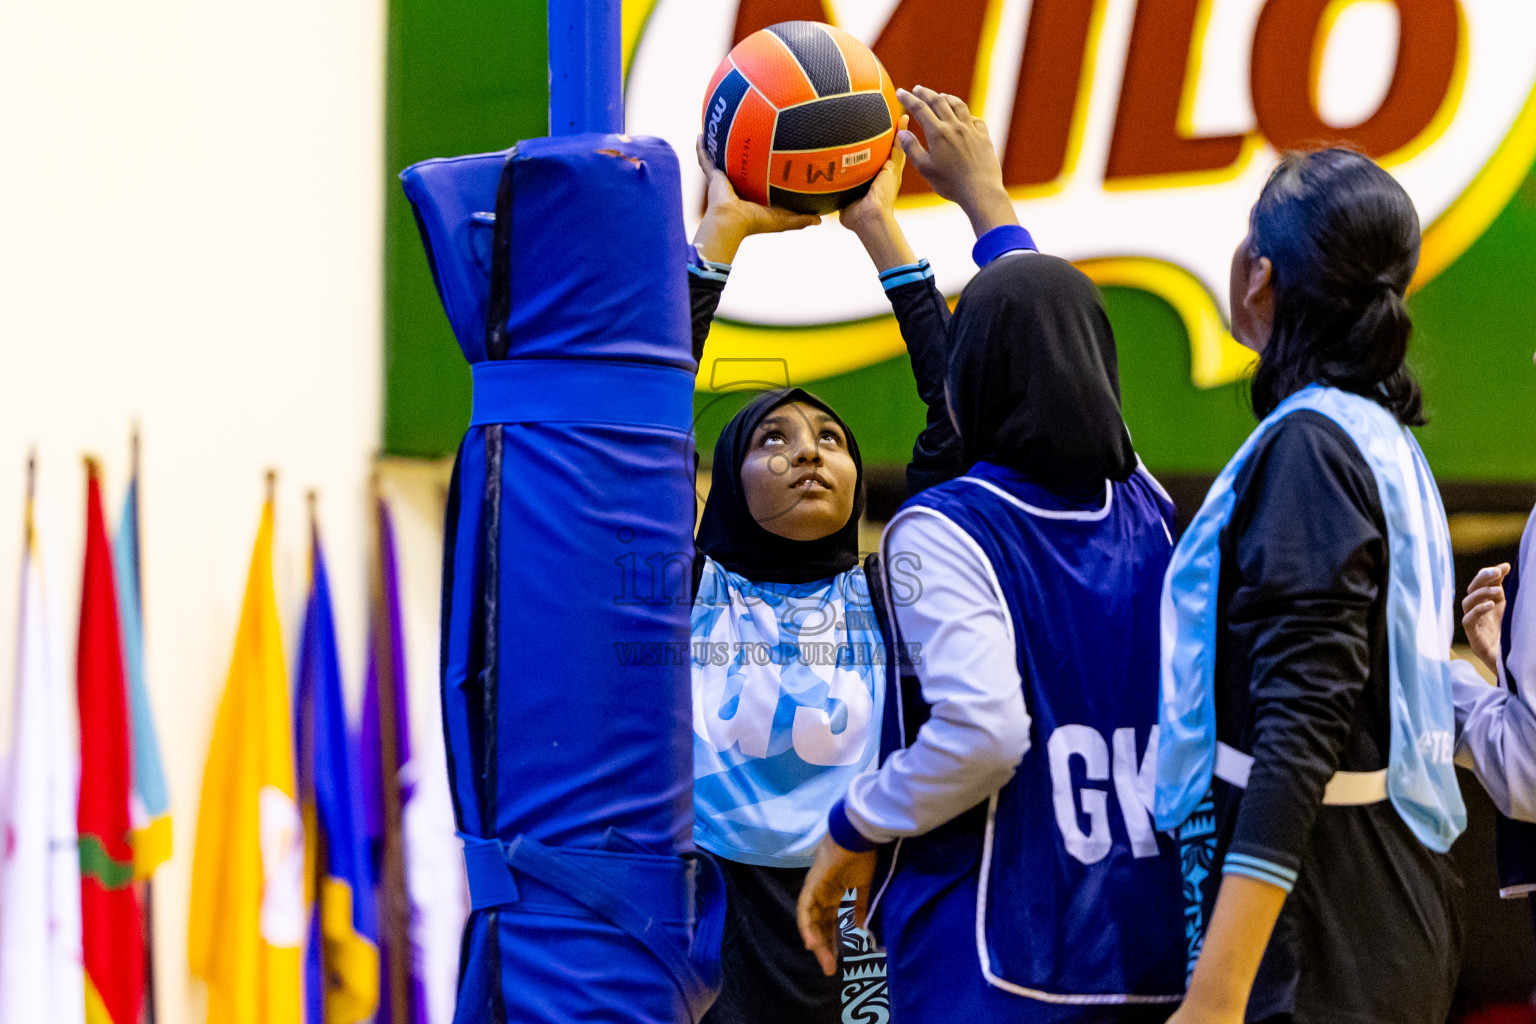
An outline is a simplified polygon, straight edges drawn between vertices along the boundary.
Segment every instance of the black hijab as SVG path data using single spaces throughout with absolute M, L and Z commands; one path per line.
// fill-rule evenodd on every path
M 1095 284 L 1068 262 L 1034 253 L 1000 258 L 981 270 L 963 291 L 950 327 L 952 345 L 946 380 L 948 398 L 968 464 L 984 460 L 1012 468 L 1047 489 L 1076 496 L 1101 491 L 1106 478 L 1123 482 L 1136 470 L 1137 458 L 1122 420 L 1115 341 Z
M 858 564 L 858 523 L 865 505 L 861 456 L 852 432 L 827 402 L 799 388 L 771 390 L 758 396 L 732 418 L 721 433 L 715 447 L 712 482 L 696 538 L 697 549 L 727 569 L 755 582 L 801 583 L 827 579 Z M 849 521 L 832 534 L 814 541 L 795 541 L 767 531 L 751 516 L 741 484 L 740 470 L 755 428 L 772 410 L 790 402 L 805 402 L 824 410 L 842 425 L 857 473 L 856 494 Z

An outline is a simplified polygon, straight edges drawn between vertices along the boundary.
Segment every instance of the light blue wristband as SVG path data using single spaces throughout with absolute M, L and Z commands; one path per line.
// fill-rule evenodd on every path
M 884 290 L 888 292 L 898 287 L 924 280 L 933 278 L 933 273 L 927 260 L 923 259 L 914 264 L 908 264 L 888 269 L 880 273 L 879 278 Z

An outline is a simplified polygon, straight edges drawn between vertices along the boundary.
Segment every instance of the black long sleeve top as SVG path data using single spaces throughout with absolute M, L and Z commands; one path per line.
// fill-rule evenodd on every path
M 1254 758 L 1246 790 L 1216 782 L 1217 862 L 1234 853 L 1274 865 L 1296 878 L 1262 962 L 1249 1003 L 1247 1019 L 1386 1024 L 1443 1023 L 1459 969 L 1460 926 L 1454 897 L 1460 884 L 1448 856 L 1432 853 L 1417 840 L 1389 802 L 1353 807 L 1322 805 L 1323 789 L 1335 770 L 1374 771 L 1387 765 L 1390 731 L 1386 604 L 1388 548 L 1384 514 L 1371 470 L 1347 433 L 1316 412 L 1299 411 L 1284 418 L 1262 438 L 1236 479 L 1234 511 L 1222 535 L 1216 682 L 1218 737 Z

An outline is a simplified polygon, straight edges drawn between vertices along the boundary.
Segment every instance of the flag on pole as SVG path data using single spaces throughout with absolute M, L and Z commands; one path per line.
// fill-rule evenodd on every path
M 172 837 L 169 794 L 164 775 L 157 732 L 148 696 L 144 651 L 138 502 L 137 444 L 135 439 L 135 466 L 124 501 L 114 546 L 114 558 L 123 650 L 129 697 L 132 764 L 132 785 L 130 809 L 135 876 L 145 880 L 171 855 Z
M 383 969 L 378 1024 L 427 1024 L 412 952 L 412 909 L 408 883 L 405 823 L 414 789 L 405 672 L 404 650 L 393 526 L 386 501 L 375 496 L 376 541 L 369 621 L 369 655 L 365 684 L 362 727 L 363 789 L 378 892 L 380 949 Z
M 392 926 L 380 942 L 409 952 L 385 966 L 386 987 L 392 978 L 405 992 L 393 1005 L 382 1002 L 379 1021 L 397 1024 L 452 1024 L 456 1002 L 460 946 L 470 898 L 448 781 L 446 755 L 436 701 L 416 710 L 425 716 L 413 731 L 407 696 L 408 681 L 396 523 L 387 500 L 376 494 L 374 580 L 370 611 L 369 659 L 364 704 L 364 785 L 373 847 L 382 877 L 394 879 L 380 889 L 381 914 L 392 908 Z M 400 821 L 398 838 L 392 839 L 386 818 Z M 391 1006 L 409 1006 L 409 1012 L 395 1012 Z M 385 763 L 398 766 L 392 774 L 385 771 Z M 393 796 L 386 790 L 386 780 L 393 781 Z M 412 742 L 414 738 L 427 740 L 425 747 Z
M 67 681 L 59 670 L 48 622 L 32 512 L 32 468 L 30 464 L 22 562 L 12 736 L 6 792 L 0 794 L 0 941 L 0 1021 L 45 1021 L 51 1024 L 83 1024 L 85 1018 L 81 942 L 80 867 L 75 805 L 78 767 L 70 734 Z
M 161 760 L 158 739 L 148 695 L 145 663 L 138 489 L 139 475 L 139 441 L 136 429 L 132 441 L 132 469 L 113 549 L 122 645 L 129 703 L 132 776 L 129 806 L 135 877 L 143 883 L 140 891 L 144 952 L 144 1024 L 156 1024 L 152 873 L 171 855 L 172 837 L 169 796 Z
M 237 636 L 205 770 L 194 850 L 188 949 L 191 972 L 208 986 L 208 1024 L 298 1024 L 302 1014 L 302 945 L 305 935 L 302 822 L 296 801 L 289 695 L 272 578 L 273 484 L 271 477 L 253 552 Z
M 133 887 L 134 865 L 129 813 L 131 768 L 128 700 L 112 563 L 103 516 L 98 466 L 88 459 L 86 543 L 77 654 L 77 695 L 80 729 L 81 773 L 77 823 L 79 836 L 86 1012 L 90 1024 L 137 1024 L 143 993 L 143 944 L 139 902 Z
M 369 1019 L 377 1008 L 380 978 L 373 888 L 369 879 L 367 839 L 364 829 L 355 747 L 346 721 L 328 579 L 318 528 L 312 512 L 311 588 L 307 604 L 298 673 L 296 733 L 299 793 L 306 839 L 306 895 L 310 909 L 305 969 L 306 1017 L 308 1024 L 354 1024 Z
M 452 1024 L 456 1005 L 460 948 L 464 926 L 470 910 L 462 843 L 458 838 L 451 797 L 440 713 L 436 700 L 419 707 L 418 736 L 427 740 L 415 748 L 410 766 L 412 796 L 403 813 L 405 838 L 407 884 L 411 906 L 411 942 L 420 1002 L 417 1020 L 427 1024 Z

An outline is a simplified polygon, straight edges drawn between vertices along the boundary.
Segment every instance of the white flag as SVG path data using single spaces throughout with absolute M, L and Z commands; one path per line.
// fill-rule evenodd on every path
M 0 971 L 0 1021 L 46 1021 L 52 1024 L 82 1024 L 85 1019 L 79 864 L 76 818 L 78 765 L 69 718 L 72 695 L 59 669 L 48 626 L 29 508 L 27 548 L 22 565 L 13 738 L 5 790 L 0 796 Z
M 470 908 L 461 841 L 457 838 L 440 726 L 428 735 L 434 738 L 402 770 L 402 787 L 412 794 L 403 809 L 407 885 L 411 907 L 411 937 L 413 968 L 423 1012 L 419 1019 L 431 1024 L 451 1024 L 454 1014 L 461 935 Z M 435 700 L 426 714 L 441 721 Z

